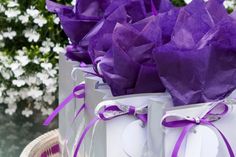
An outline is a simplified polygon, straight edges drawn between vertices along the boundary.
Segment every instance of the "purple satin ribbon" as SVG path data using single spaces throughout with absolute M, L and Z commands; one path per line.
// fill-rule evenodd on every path
M 85 86 L 85 85 L 86 84 L 82 83 L 80 84 L 74 88 L 72 93 L 61 103 L 58 106 L 49 116 L 44 122 L 43 125 L 48 126 L 51 122 L 58 114 L 72 99 L 76 98 L 80 99 L 84 99 L 85 95 L 85 90 L 84 92 Z M 85 104 L 83 104 L 80 108 L 76 114 L 75 119 L 78 116 L 81 111 L 85 108 Z M 82 90 L 82 93 L 77 93 L 80 92 L 81 92 Z
M 118 106 L 120 105 L 111 105 L 109 106 L 104 106 L 99 110 L 97 114 L 98 116 L 96 117 L 92 120 L 89 123 L 85 128 L 77 144 L 73 157 L 77 157 L 77 155 L 79 151 L 81 145 L 87 133 L 97 122 L 101 120 L 106 121 L 122 116 L 127 115 L 135 116 L 136 118 L 140 120 L 145 124 L 147 123 L 147 113 L 139 113 L 136 109 L 136 107 L 132 106 L 125 106 L 128 107 L 123 109 Z M 110 113 L 108 117 L 107 114 L 107 113 Z
M 229 111 L 229 107 L 224 102 L 220 102 L 212 107 L 205 115 L 200 118 L 185 118 L 177 116 L 169 115 L 164 118 L 162 122 L 162 124 L 163 126 L 172 128 L 183 127 L 183 129 L 174 147 L 171 157 L 178 157 L 178 153 L 181 146 L 185 138 L 188 133 L 194 126 L 199 125 L 205 125 L 210 126 L 216 129 L 220 134 L 228 150 L 230 157 L 235 157 L 234 153 L 228 141 L 225 136 L 213 123 L 214 122 L 220 119 Z

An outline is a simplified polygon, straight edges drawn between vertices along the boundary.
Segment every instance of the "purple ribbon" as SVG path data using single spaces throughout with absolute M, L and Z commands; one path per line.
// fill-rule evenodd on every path
M 183 127 L 183 129 L 175 145 L 172 153 L 172 157 L 178 157 L 178 153 L 181 146 L 185 138 L 188 133 L 194 126 L 199 125 L 205 125 L 210 126 L 216 129 L 220 134 L 224 142 L 227 147 L 230 157 L 235 157 L 234 153 L 228 141 L 225 136 L 213 123 L 214 122 L 220 119 L 229 111 L 229 107 L 224 102 L 220 102 L 215 105 L 203 116 L 199 118 L 192 118 L 186 117 L 186 118 L 178 116 L 172 115 L 168 115 L 163 119 L 162 124 L 163 126 L 172 128 Z
M 80 84 L 74 88 L 72 93 L 62 102 L 58 105 L 58 106 L 49 116 L 44 122 L 43 125 L 48 126 L 51 122 L 58 114 L 72 99 L 76 98 L 80 99 L 84 99 L 85 95 L 85 90 L 84 92 L 85 86 L 85 85 L 86 84 L 82 83 Z M 75 119 L 78 116 L 81 111 L 85 108 L 85 104 L 83 104 L 80 108 L 76 114 Z M 82 93 L 77 93 L 80 92 Z
M 76 157 L 79 151 L 81 145 L 87 133 L 97 122 L 101 120 L 106 121 L 122 116 L 126 115 L 130 115 L 135 117 L 140 120 L 145 124 L 147 123 L 147 107 L 139 109 L 133 106 L 117 105 L 105 105 L 100 107 L 98 104 L 98 108 L 100 108 L 96 111 L 96 115 L 98 115 L 92 120 L 89 123 L 85 128 L 78 142 L 73 156 Z
M 41 156 L 42 157 L 49 157 L 53 154 L 56 154 L 60 152 L 60 148 L 59 144 L 56 144 L 54 145 L 47 150 L 42 153 Z

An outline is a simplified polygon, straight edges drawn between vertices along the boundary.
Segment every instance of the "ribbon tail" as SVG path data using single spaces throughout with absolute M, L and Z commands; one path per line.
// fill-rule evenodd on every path
M 76 113 L 76 114 L 72 122 L 73 124 L 74 122 L 81 112 L 85 109 L 86 105 L 84 104 L 83 104 Z
M 74 94 L 73 93 L 71 94 L 60 104 L 59 105 L 48 117 L 44 122 L 43 124 L 44 126 L 48 126 L 51 122 L 58 114 L 65 106 L 67 104 L 74 98 Z
M 147 114 L 139 114 L 141 115 L 137 115 L 138 120 L 139 118 L 145 125 L 147 122 Z
M 224 135 L 214 124 L 210 123 L 208 123 L 212 126 L 219 132 L 225 143 L 227 148 L 230 155 L 230 157 L 235 157 L 234 153 L 227 139 Z
M 89 123 L 86 127 L 81 136 L 77 144 L 73 157 L 77 157 L 77 155 L 79 151 L 81 145 L 87 133 L 96 123 L 99 119 L 97 116 L 96 118 L 95 118 L 89 122 Z
M 72 134 L 73 130 L 70 126 L 69 131 L 67 129 L 66 131 L 65 146 L 67 150 L 69 150 L 68 147 L 68 141 L 72 136 Z M 75 121 L 81 112 L 85 109 L 86 105 L 84 104 L 83 104 L 76 113 L 74 119 L 73 117 L 73 122 L 72 120 L 71 125 L 73 125 Z
M 184 139 L 189 131 L 194 125 L 195 124 L 190 124 L 185 127 L 183 129 L 175 145 L 171 156 L 174 157 L 178 157 L 178 154 L 180 147 L 182 144 L 184 140 Z

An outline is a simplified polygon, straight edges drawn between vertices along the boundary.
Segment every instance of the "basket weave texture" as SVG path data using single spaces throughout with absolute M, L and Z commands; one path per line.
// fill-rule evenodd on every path
M 21 157 L 60 157 L 61 155 L 60 156 L 59 138 L 59 133 L 57 129 L 55 130 L 53 130 L 42 135 L 34 140 L 25 147 L 20 156 Z

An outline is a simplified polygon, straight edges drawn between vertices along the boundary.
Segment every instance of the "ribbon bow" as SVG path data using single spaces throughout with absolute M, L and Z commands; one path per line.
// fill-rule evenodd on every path
M 82 83 L 80 84 L 74 88 L 72 93 L 63 101 L 59 104 L 57 108 L 52 112 L 44 122 L 43 125 L 48 126 L 51 122 L 59 113 L 71 100 L 75 98 L 82 99 L 85 97 L 85 85 L 86 84 Z M 77 112 L 75 117 L 74 119 L 78 116 L 81 111 L 85 108 L 85 104 L 83 104 Z
M 133 106 L 129 106 L 121 104 L 115 105 L 107 105 L 99 104 L 95 110 L 95 113 L 100 119 L 105 121 L 110 120 L 117 117 L 125 115 L 132 115 L 139 119 L 144 123 L 148 122 L 147 121 L 147 106 L 143 107 L 138 107 L 140 108 Z
M 167 115 L 163 117 L 162 124 L 163 126 L 172 128 L 183 127 L 183 129 L 175 145 L 172 153 L 172 157 L 178 157 L 178 153 L 181 145 L 183 143 L 184 139 L 189 131 L 195 126 L 198 125 L 206 125 L 210 126 L 214 128 L 219 132 L 225 143 L 227 147 L 230 157 L 235 157 L 234 153 L 228 141 L 224 135 L 213 123 L 214 122 L 220 119 L 229 111 L 229 107 L 223 102 L 219 102 L 211 107 L 203 116 L 195 118 L 185 117 L 178 116 L 174 115 Z
M 139 118 L 145 125 L 147 122 L 147 106 L 137 108 L 134 106 L 130 106 L 118 104 L 110 105 L 104 105 L 104 102 L 98 104 L 95 110 L 95 113 L 96 117 L 92 120 L 89 123 L 84 130 L 78 142 L 73 156 L 76 157 L 77 157 L 78 152 L 83 141 L 87 133 L 96 123 L 97 122 L 101 120 L 106 121 L 122 116 L 127 115 L 135 116 L 138 120 Z

